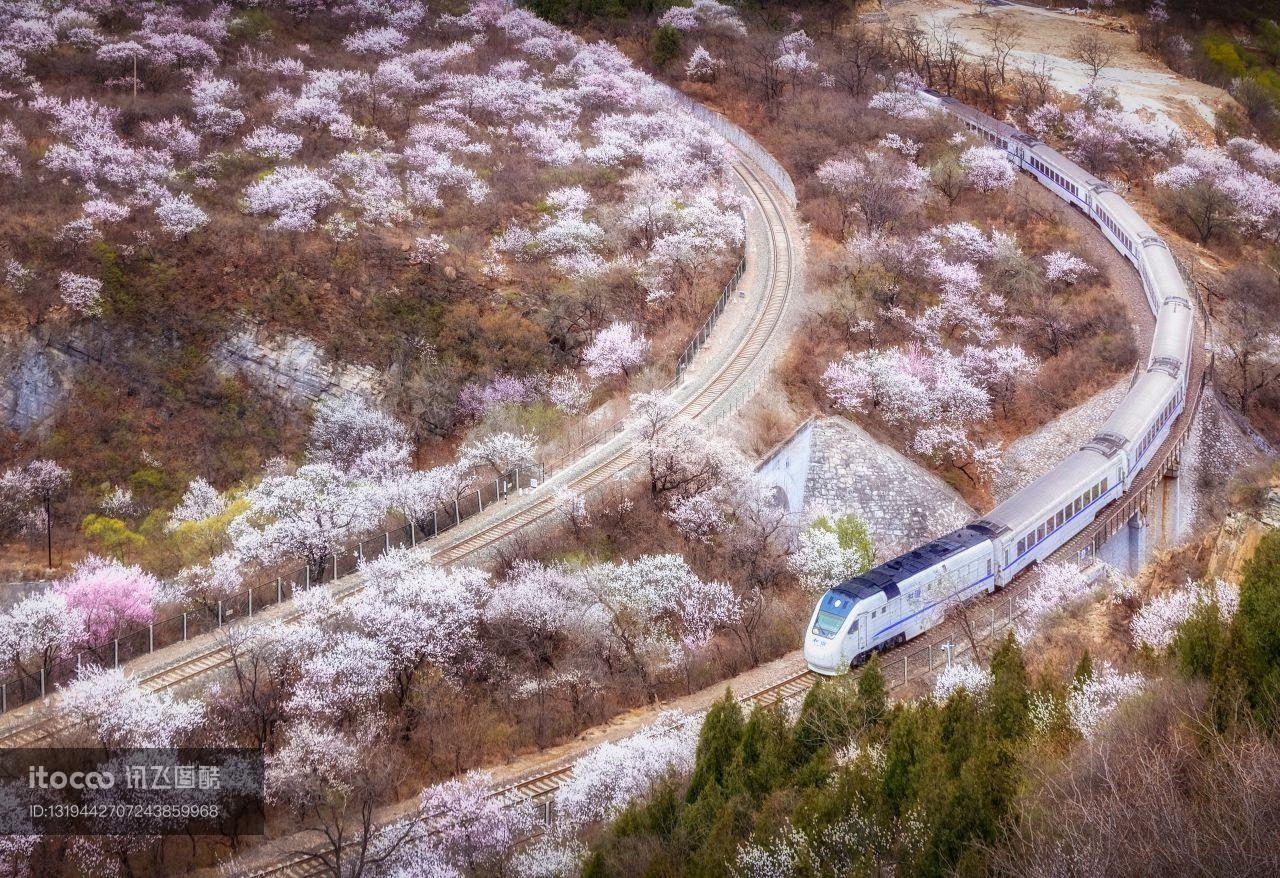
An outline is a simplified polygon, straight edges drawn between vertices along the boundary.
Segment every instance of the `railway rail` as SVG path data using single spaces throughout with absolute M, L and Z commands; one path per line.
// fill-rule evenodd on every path
M 1097 565 L 1096 555 L 1105 542 L 1136 515 L 1142 515 L 1168 475 L 1177 473 L 1192 424 L 1198 412 L 1208 377 L 1204 314 L 1195 323 L 1188 374 L 1186 403 L 1148 465 L 1126 493 L 1102 510 L 1089 525 L 1050 556 L 1055 561 L 1076 562 L 1083 567 Z M 932 674 L 936 668 L 994 639 L 1021 616 L 1019 600 L 1031 580 L 1024 572 L 1000 591 L 973 599 L 965 604 L 965 620 L 952 619 L 916 640 L 885 651 L 882 665 L 888 689 L 895 693 Z M 529 776 L 494 789 L 493 795 L 510 807 L 536 807 L 544 826 L 554 822 L 554 798 L 562 782 L 573 773 L 572 762 L 547 765 Z M 784 677 L 738 699 L 744 707 L 793 702 L 803 697 L 822 676 L 810 671 L 802 659 Z M 238 873 L 255 878 L 288 878 L 332 874 L 322 855 L 315 849 L 290 854 L 275 864 Z M 953 640 L 961 626 L 968 626 L 963 638 Z
M 897 693 L 930 676 L 934 671 L 972 651 L 974 645 L 989 644 L 1022 616 L 1019 600 L 1031 578 L 1023 574 L 1002 591 L 982 596 L 966 604 L 971 631 L 958 638 L 960 623 L 955 620 L 927 634 L 924 643 L 913 641 L 883 652 L 881 665 L 889 692 Z M 492 795 L 511 807 L 534 807 L 544 826 L 554 822 L 554 798 L 562 782 L 572 774 L 572 762 L 548 765 L 524 778 L 495 788 Z M 1194 396 L 1158 453 L 1158 457 L 1135 490 L 1135 496 L 1149 497 L 1178 461 L 1199 404 L 1206 375 L 1202 344 L 1198 344 L 1192 372 Z M 800 658 L 785 676 L 737 699 L 745 709 L 772 704 L 790 704 L 804 697 L 822 676 L 810 671 Z M 1115 519 L 1127 520 L 1138 507 L 1125 501 L 1117 501 L 1111 510 L 1097 517 L 1092 525 L 1055 553 L 1055 561 L 1094 564 L 1095 544 L 1116 530 Z M 318 849 L 291 853 L 278 862 L 262 868 L 232 874 L 253 878 L 314 878 L 332 873 Z
M 759 256 L 763 299 L 751 320 L 728 343 L 731 352 L 705 382 L 687 381 L 672 390 L 677 416 L 706 422 L 717 420 L 741 402 L 763 368 L 760 358 L 781 327 L 797 279 L 796 262 L 800 255 L 788 224 L 786 200 L 762 171 L 743 155 L 733 166 L 760 215 L 767 244 Z M 588 452 L 584 461 L 566 467 L 521 500 L 501 508 L 496 515 L 473 518 L 471 526 L 451 529 L 425 545 L 436 564 L 451 564 L 473 559 L 522 529 L 545 522 L 557 514 L 556 488 L 565 487 L 579 493 L 591 492 L 630 469 L 637 460 L 634 435 L 625 430 Z M 138 684 L 150 691 L 167 690 L 191 684 L 220 670 L 233 660 L 224 637 L 218 632 L 195 650 L 169 663 L 153 667 L 138 676 Z M 27 747 L 49 742 L 71 727 L 71 721 L 56 712 L 56 694 L 39 704 L 15 710 L 0 720 L 0 747 Z M 348 599 L 364 588 L 361 576 L 354 574 L 329 586 L 338 600 Z M 280 612 L 240 620 L 239 626 L 257 624 L 266 616 L 292 621 L 298 614 L 287 607 Z

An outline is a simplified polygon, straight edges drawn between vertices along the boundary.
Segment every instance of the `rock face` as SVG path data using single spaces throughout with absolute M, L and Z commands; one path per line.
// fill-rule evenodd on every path
M 70 388 L 76 365 L 68 356 L 26 332 L 0 332 L 0 412 L 4 425 L 23 434 L 37 433 L 48 424 L 57 411 Z
M 1084 402 L 1066 411 L 1034 432 L 1012 442 L 1003 453 L 1000 473 L 995 478 L 994 493 L 998 502 L 1004 501 L 1077 450 L 1095 436 L 1099 427 L 1115 410 L 1132 384 L 1131 378 L 1127 376 Z
M 235 334 L 220 344 L 213 354 L 219 370 L 241 374 L 263 392 L 285 405 L 294 406 L 354 396 L 376 401 L 382 399 L 387 389 L 385 376 L 373 368 L 332 362 L 314 341 L 303 336 L 266 336 L 246 330 Z
M 761 465 L 756 479 L 768 488 L 793 512 L 842 514 L 851 511 L 865 521 L 877 547 L 878 558 L 884 560 L 957 527 L 974 517 L 973 511 L 952 487 L 897 451 L 878 442 L 858 426 L 840 416 L 809 421 Z

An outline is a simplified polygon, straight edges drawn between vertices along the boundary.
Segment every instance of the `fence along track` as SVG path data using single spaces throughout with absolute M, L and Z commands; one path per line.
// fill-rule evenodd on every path
M 717 408 L 749 373 L 780 324 L 791 296 L 794 273 L 791 233 L 784 218 L 785 206 L 752 163 L 739 159 L 734 169 L 751 193 L 764 222 L 769 245 L 761 266 L 767 273 L 764 289 L 765 303 L 724 364 L 707 383 L 677 405 L 677 416 L 693 419 L 718 416 Z M 554 494 L 544 489 L 541 497 L 518 510 L 486 523 L 477 533 L 463 534 L 458 526 L 441 535 L 431 557 L 440 564 L 452 564 L 491 548 L 518 530 L 546 520 L 558 511 Z M 138 682 L 154 692 L 187 684 L 228 664 L 231 658 L 223 644 L 215 641 L 209 648 L 146 673 Z M 607 440 L 620 446 L 580 474 L 568 476 L 566 486 L 582 493 L 593 490 L 629 468 L 636 460 L 636 450 L 618 435 Z M 34 746 L 71 726 L 55 713 L 42 713 L 28 721 L 16 723 L 0 734 L 0 747 Z M 345 600 L 362 590 L 363 580 L 357 575 L 330 585 L 337 600 Z M 276 617 L 290 623 L 300 614 L 288 610 Z
M 772 262 L 766 306 L 744 339 L 719 373 L 689 401 L 678 408 L 677 416 L 698 419 L 707 415 L 744 377 L 776 330 L 790 298 L 793 277 L 791 236 L 778 207 L 777 200 L 749 165 L 739 164 L 736 169 L 761 206 L 768 202 L 773 209 L 764 212 Z M 435 553 L 436 558 L 448 564 L 490 547 L 514 531 L 538 522 L 556 511 L 555 497 L 548 496 L 483 532 Z M 593 467 L 573 481 L 572 487 L 589 491 L 625 470 L 635 461 L 635 447 L 628 446 L 625 450 Z M 495 536 L 499 524 L 506 526 Z

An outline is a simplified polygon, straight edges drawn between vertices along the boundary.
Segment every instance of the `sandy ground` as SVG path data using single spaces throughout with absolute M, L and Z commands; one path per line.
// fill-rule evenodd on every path
M 1067 13 L 1019 5 L 998 6 L 979 15 L 974 4 L 960 0 L 904 0 L 888 6 L 890 20 L 899 25 L 914 17 L 923 28 L 950 26 L 955 37 L 975 54 L 985 54 L 991 48 L 986 35 L 991 22 L 999 17 L 1018 21 L 1026 30 L 1011 56 L 1012 63 L 1025 66 L 1042 56 L 1049 60 L 1055 85 L 1061 90 L 1076 93 L 1091 79 L 1088 69 L 1070 58 L 1069 42 L 1086 28 L 1096 31 L 1114 50 L 1112 65 L 1102 70 L 1099 81 L 1115 89 L 1123 108 L 1132 111 L 1148 111 L 1190 130 L 1201 132 L 1212 126 L 1215 109 L 1233 100 L 1221 89 L 1179 75 L 1159 61 L 1139 51 L 1136 35 L 1118 29 L 1126 26 L 1114 17 Z

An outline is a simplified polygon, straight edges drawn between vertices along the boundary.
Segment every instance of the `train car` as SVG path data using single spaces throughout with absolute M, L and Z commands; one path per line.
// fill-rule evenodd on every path
M 1092 215 L 1093 198 L 1097 188 L 1106 185 L 1090 175 L 1082 175 L 1080 169 L 1055 150 L 1038 141 L 1028 145 L 1020 157 L 1023 168 L 1034 176 L 1053 193 L 1088 214 Z
M 1185 395 L 1183 381 L 1158 369 L 1143 373 L 1138 379 L 1112 415 L 1103 424 L 1097 436 L 1111 440 L 1119 439 L 1126 461 L 1126 490 L 1168 433 L 1168 428 L 1181 410 Z
M 1158 370 L 1179 379 L 1187 366 L 1190 355 L 1194 324 L 1194 316 L 1190 302 L 1183 297 L 1166 296 L 1158 311 L 1156 327 L 1147 364 L 1147 370 Z
M 809 668 L 821 674 L 839 674 L 864 661 L 873 653 L 909 640 L 940 622 L 948 607 L 997 587 L 989 531 L 968 525 L 827 590 L 811 616 L 804 652 Z
M 1176 261 L 1163 240 L 1157 237 L 1148 237 L 1143 240 L 1141 258 L 1138 268 L 1142 278 L 1144 287 L 1153 313 L 1157 312 L 1165 300 L 1171 297 L 1182 300 L 1189 300 L 1189 293 L 1184 279 Z
M 1157 318 L 1150 357 L 1116 410 L 1090 442 L 977 521 L 829 590 L 814 609 L 803 649 L 811 670 L 838 675 L 875 652 L 916 636 L 941 621 L 949 605 L 1003 585 L 1030 566 L 1046 559 L 1086 528 L 1104 507 L 1127 491 L 1164 440 L 1185 403 L 1194 321 L 1188 288 L 1168 247 L 1134 209 L 1108 185 L 1043 143 L 937 92 L 922 90 L 924 99 L 952 114 L 967 128 L 1008 153 L 1012 160 L 1058 196 L 1090 216 L 1111 243 L 1138 269 L 1150 307 Z
M 1033 564 L 1042 561 L 1073 538 L 1093 520 L 1097 513 L 1122 492 L 1127 462 L 1123 455 L 1106 448 L 1087 447 L 1072 454 L 1059 464 L 989 512 L 976 523 L 993 534 L 998 575 L 1002 585 Z

